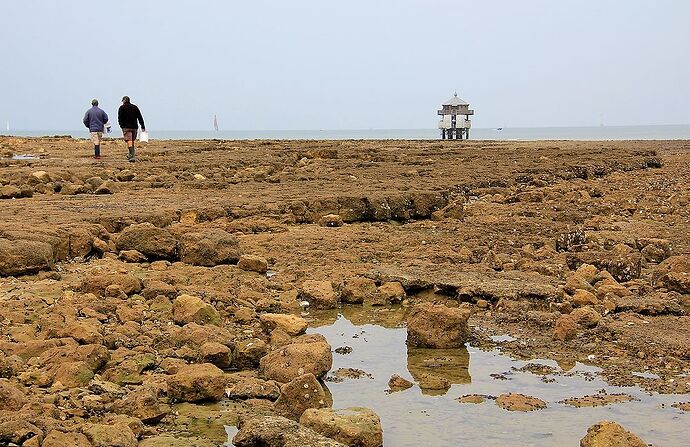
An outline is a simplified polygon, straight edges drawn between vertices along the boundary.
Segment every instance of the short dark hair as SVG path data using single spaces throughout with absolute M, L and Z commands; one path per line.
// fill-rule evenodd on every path
M 93 99 L 91 103 L 93 107 L 94 106 L 98 106 L 99 103 L 97 99 Z
M 127 96 L 123 96 L 122 101 L 124 103 L 130 103 L 130 98 Z

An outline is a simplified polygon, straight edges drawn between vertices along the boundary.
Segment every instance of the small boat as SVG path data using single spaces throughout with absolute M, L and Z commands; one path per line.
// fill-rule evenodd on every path
M 497 128 L 496 127 L 496 131 L 501 131 L 504 129 L 501 127 Z

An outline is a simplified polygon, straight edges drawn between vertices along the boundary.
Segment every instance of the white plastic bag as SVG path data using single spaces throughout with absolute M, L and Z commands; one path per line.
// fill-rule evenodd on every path
M 149 140 L 149 135 L 147 131 L 143 131 L 140 133 L 139 140 L 141 142 L 148 142 Z

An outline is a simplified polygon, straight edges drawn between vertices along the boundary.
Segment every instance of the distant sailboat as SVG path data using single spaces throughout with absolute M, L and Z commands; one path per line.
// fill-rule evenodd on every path
M 6 123 L 6 130 L 9 134 L 10 130 L 10 126 L 9 119 Z
M 218 124 L 217 117 L 218 116 L 214 115 L 213 126 L 214 124 L 214 130 L 217 131 L 219 130 Z

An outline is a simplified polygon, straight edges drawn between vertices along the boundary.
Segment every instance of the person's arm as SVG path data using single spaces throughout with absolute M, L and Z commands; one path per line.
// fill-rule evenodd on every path
M 89 125 L 89 112 L 87 111 L 83 119 L 83 123 L 87 128 L 91 127 Z
M 120 128 L 124 128 L 122 124 L 122 116 L 123 110 L 121 105 L 120 108 L 118 110 L 118 123 L 120 127 Z
M 103 124 L 108 123 L 109 119 L 109 118 L 106 112 L 104 111 L 102 111 L 103 115 Z
M 138 107 L 137 108 L 137 118 L 139 123 L 142 130 L 143 131 L 145 131 L 145 125 L 142 114 L 141 113 Z

